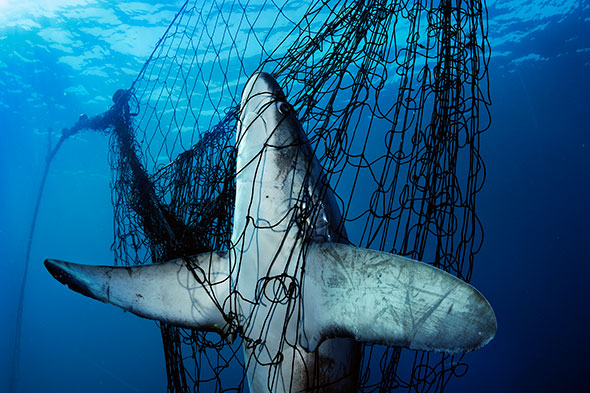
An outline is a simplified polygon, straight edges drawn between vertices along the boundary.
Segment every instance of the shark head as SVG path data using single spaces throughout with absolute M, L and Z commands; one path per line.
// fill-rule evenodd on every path
M 243 91 L 237 135 L 236 197 L 231 248 L 225 251 L 202 254 L 161 264 L 137 267 L 86 266 L 48 259 L 45 264 L 54 277 L 79 293 L 117 306 L 143 317 L 167 322 L 179 326 L 228 334 L 229 325 L 236 326 L 243 339 L 245 360 L 251 392 L 285 392 L 314 389 L 317 382 L 331 391 L 354 391 L 360 356 L 358 342 L 379 343 L 429 351 L 462 352 L 478 349 L 494 338 L 497 327 L 495 315 L 487 300 L 472 286 L 443 271 L 426 264 L 396 255 L 348 245 L 337 203 L 292 107 L 274 78 L 267 73 L 257 73 L 250 78 Z

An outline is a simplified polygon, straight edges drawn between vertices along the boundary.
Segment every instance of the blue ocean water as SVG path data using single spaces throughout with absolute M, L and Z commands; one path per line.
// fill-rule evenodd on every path
M 483 137 L 481 151 L 487 166 L 487 181 L 478 201 L 478 212 L 485 228 L 485 246 L 477 258 L 472 282 L 485 294 L 496 310 L 499 326 L 497 337 L 483 349 L 465 356 L 471 367 L 465 377 L 451 381 L 448 392 L 573 392 L 581 391 L 590 364 L 590 348 L 586 334 L 590 321 L 588 288 L 590 229 L 590 143 L 588 119 L 590 96 L 590 5 L 583 1 L 489 1 L 491 56 L 489 69 L 492 98 L 492 126 Z M 0 392 L 8 385 L 18 294 L 29 227 L 50 136 L 73 124 L 81 113 L 96 114 L 108 108 L 113 91 L 129 86 L 182 2 L 128 2 L 80 0 L 0 1 L 0 124 L 2 135 L 0 162 L 0 243 L 2 250 L 0 285 L 0 333 Z M 112 223 L 107 156 L 108 138 L 85 132 L 66 142 L 53 163 L 42 202 L 32 252 L 23 323 L 19 385 L 22 392 L 163 392 L 166 388 L 160 333 L 155 324 L 67 291 L 50 277 L 41 263 L 46 256 L 88 263 L 111 264 Z

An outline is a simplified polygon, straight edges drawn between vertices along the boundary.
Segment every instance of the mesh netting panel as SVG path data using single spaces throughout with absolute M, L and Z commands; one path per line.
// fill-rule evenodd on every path
M 273 73 L 293 105 L 330 184 L 336 193 L 351 244 L 394 253 L 430 263 L 468 281 L 471 277 L 474 255 L 479 251 L 484 234 L 475 211 L 477 194 L 484 180 L 484 166 L 478 152 L 480 134 L 489 127 L 487 74 L 488 50 L 485 2 L 481 0 L 405 1 L 186 1 L 131 88 L 130 106 L 113 132 L 111 163 L 114 171 L 113 192 L 116 237 L 114 247 L 119 264 L 157 263 L 208 251 L 230 248 L 235 187 L 235 131 L 238 120 L 240 96 L 248 77 L 257 69 Z M 241 344 L 240 336 L 232 343 L 216 334 L 192 331 L 161 324 L 170 392 L 247 391 Z M 364 345 L 359 378 L 359 391 L 443 391 L 450 379 L 468 371 L 460 356 L 406 350 L 378 345 Z M 230 327 L 230 334 L 239 333 L 237 326 Z M 223 305 L 228 299 L 215 299 Z

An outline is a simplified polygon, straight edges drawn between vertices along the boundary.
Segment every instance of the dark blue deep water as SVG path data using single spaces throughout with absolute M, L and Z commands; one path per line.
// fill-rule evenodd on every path
M 496 338 L 483 349 L 465 356 L 471 367 L 465 377 L 452 380 L 447 392 L 584 392 L 590 365 L 590 256 L 590 3 L 572 0 L 489 0 L 490 37 L 493 53 L 489 69 L 492 98 L 492 126 L 482 139 L 482 152 L 487 168 L 487 181 L 478 201 L 478 212 L 485 229 L 485 245 L 477 259 L 472 282 L 487 296 L 496 311 L 499 327 Z M 113 91 L 129 86 L 182 2 L 69 0 L 0 0 L 0 338 L 0 392 L 7 390 L 19 290 L 28 233 L 48 145 L 48 130 L 58 131 L 74 123 L 80 113 L 95 114 L 107 109 Z M 51 278 L 41 263 L 46 256 L 88 263 L 112 264 L 112 218 L 107 157 L 108 138 L 84 132 L 65 143 L 52 165 L 40 211 L 32 252 L 23 321 L 19 392 L 166 392 L 166 381 L 160 334 L 154 323 L 69 292 Z

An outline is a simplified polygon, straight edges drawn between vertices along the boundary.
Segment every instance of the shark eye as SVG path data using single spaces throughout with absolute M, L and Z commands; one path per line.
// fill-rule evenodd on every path
M 291 107 L 288 103 L 284 102 L 280 102 L 278 106 L 278 110 L 280 114 L 286 115 L 290 113 L 291 111 Z

